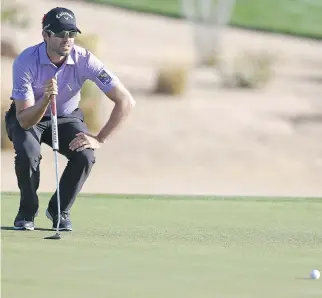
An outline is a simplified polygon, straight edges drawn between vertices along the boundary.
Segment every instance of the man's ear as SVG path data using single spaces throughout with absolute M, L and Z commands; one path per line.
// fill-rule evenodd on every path
M 43 30 L 42 33 L 42 37 L 43 35 L 44 40 L 47 40 L 49 36 L 49 33 Z

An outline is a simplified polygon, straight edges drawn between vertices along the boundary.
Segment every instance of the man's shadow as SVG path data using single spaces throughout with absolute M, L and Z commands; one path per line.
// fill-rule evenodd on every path
M 27 232 L 24 230 L 17 230 L 15 229 L 11 226 L 1 226 L 1 230 L 12 231 L 23 232 Z M 36 226 L 34 230 L 37 231 L 53 231 L 52 229 L 46 228 L 36 228 Z

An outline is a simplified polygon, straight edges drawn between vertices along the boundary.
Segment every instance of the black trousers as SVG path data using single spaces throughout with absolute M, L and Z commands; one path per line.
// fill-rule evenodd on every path
M 19 189 L 21 194 L 20 205 L 18 213 L 28 217 L 33 217 L 38 210 L 39 202 L 37 194 L 37 190 L 39 186 L 40 176 L 39 164 L 42 158 L 41 151 L 41 144 L 44 143 L 52 147 L 51 118 L 45 115 L 39 123 L 27 130 L 22 128 L 16 118 L 15 104 L 13 102 L 5 117 L 7 133 L 9 138 L 13 143 L 15 151 L 15 170 Z M 69 212 L 78 194 L 83 186 L 91 171 L 92 167 L 95 162 L 94 149 L 85 149 L 79 152 L 69 150 L 69 144 L 78 132 L 87 132 L 88 130 L 84 120 L 83 112 L 79 109 L 77 109 L 68 116 L 58 117 L 57 121 L 59 142 L 59 153 L 67 157 L 68 161 L 67 165 L 60 179 L 60 190 L 61 212 Z M 48 208 L 55 214 L 57 214 L 57 189 L 49 201 Z

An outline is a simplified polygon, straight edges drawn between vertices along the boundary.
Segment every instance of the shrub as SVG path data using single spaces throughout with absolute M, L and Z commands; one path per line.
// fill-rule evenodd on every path
M 10 42 L 5 40 L 1 40 L 1 56 L 6 57 L 12 58 L 14 59 L 18 54 L 18 53 L 14 45 Z
M 1 24 L 7 24 L 14 27 L 21 28 L 26 28 L 29 24 L 29 19 L 26 15 L 26 6 L 22 5 L 13 4 L 9 6 L 2 5 L 1 14 Z M 1 150 L 13 150 L 13 146 L 12 142 L 8 139 L 6 130 L 5 121 L 5 113 L 8 109 L 11 103 L 11 102 L 7 93 L 3 88 L 7 82 L 2 85 L 1 92 Z M 8 41 L 1 40 L 1 56 L 10 59 L 2 59 L 2 63 L 5 63 L 4 69 L 6 69 L 7 63 L 10 63 L 11 68 L 12 59 L 16 57 L 18 53 L 16 49 L 13 44 Z M 5 75 L 10 77 L 8 73 Z
M 24 28 L 26 28 L 29 24 L 29 19 L 30 18 L 26 17 L 25 11 L 26 13 L 26 6 L 20 5 L 15 4 L 7 7 L 2 7 L 1 12 L 1 23 L 7 23 L 15 27 Z
M 185 91 L 187 83 L 188 75 L 188 68 L 183 66 L 177 65 L 174 66 L 163 67 L 158 71 L 156 83 L 155 93 L 161 94 L 174 95 L 182 95 Z
M 10 100 L 2 98 L 1 107 L 1 150 L 8 151 L 13 150 L 14 148 L 12 143 L 9 139 L 7 135 L 5 121 L 5 114 L 8 110 L 11 103 Z
M 102 125 L 102 122 L 100 116 L 101 107 L 101 103 L 100 98 L 101 94 L 94 83 L 90 81 L 86 81 L 83 86 L 81 90 L 81 99 L 79 107 L 81 108 L 84 114 L 84 121 L 88 127 L 90 132 L 95 133 L 99 131 Z M 96 54 L 99 44 L 99 40 L 97 35 L 92 35 L 90 34 L 86 35 L 82 34 L 77 36 L 75 43 L 76 44 L 87 49 L 93 53 Z
M 226 64 L 226 70 L 221 69 L 221 75 L 223 80 L 224 86 L 230 87 L 245 88 L 258 88 L 262 87 L 270 81 L 273 75 L 273 65 L 275 61 L 275 57 L 271 54 L 260 52 L 256 53 L 244 52 L 234 58 L 231 65 Z

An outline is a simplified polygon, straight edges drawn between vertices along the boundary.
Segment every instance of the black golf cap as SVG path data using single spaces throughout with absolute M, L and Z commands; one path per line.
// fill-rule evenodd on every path
M 56 33 L 58 32 L 65 31 L 63 30 L 69 31 L 74 30 L 80 33 L 82 32 L 77 28 L 76 23 L 76 18 L 74 13 L 70 10 L 66 8 L 60 7 L 56 7 L 51 10 L 46 14 L 44 16 L 42 22 L 42 26 L 44 30 L 49 30 Z

